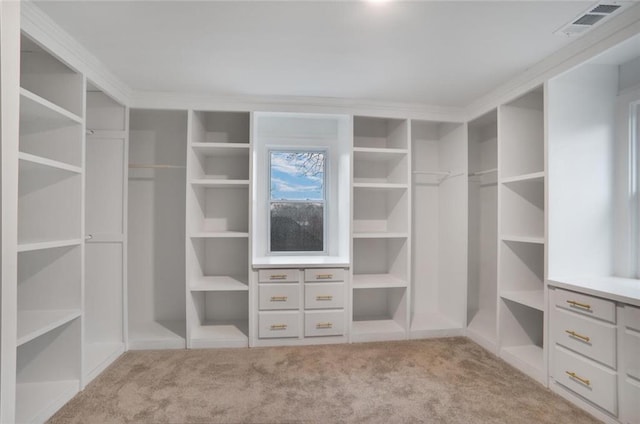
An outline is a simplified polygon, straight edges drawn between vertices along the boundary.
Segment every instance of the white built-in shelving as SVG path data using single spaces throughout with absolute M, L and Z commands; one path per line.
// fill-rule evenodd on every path
M 231 112 L 189 111 L 189 140 L 187 164 L 187 205 L 186 276 L 187 346 L 191 348 L 218 347 L 239 347 L 248 346 L 249 254 L 249 198 L 251 159 L 250 112 Z
M 352 183 L 353 203 L 352 231 L 353 235 L 352 317 L 351 340 L 356 341 L 406 339 L 408 327 L 408 304 L 409 300 L 411 212 L 409 122 L 405 120 L 355 116 L 354 120 L 353 155 L 353 179 Z
M 466 254 L 467 244 L 467 142 L 466 125 L 459 123 L 411 120 L 412 194 L 412 257 L 409 337 L 417 338 L 458 335 L 463 334 L 465 323 L 466 272 L 467 262 Z
M 544 353 L 546 245 L 546 181 L 543 88 L 539 87 L 498 108 L 499 206 L 499 229 L 500 241 L 498 249 L 498 326 L 499 352 L 501 357 L 543 384 L 546 384 L 546 362 Z
M 187 136 L 187 111 L 131 109 L 129 122 L 128 224 L 128 280 L 127 287 L 128 313 L 127 332 L 129 349 L 180 349 L 186 347 L 185 296 L 185 204 Z
M 468 124 L 469 186 L 468 246 L 467 335 L 472 339 L 492 352 L 497 353 L 497 318 L 498 218 L 498 187 L 497 182 L 498 168 L 497 110 L 495 109 L 473 120 Z
M 82 224 L 84 163 L 83 129 L 84 77 L 24 35 L 21 39 L 20 108 L 18 198 L 18 237 L 16 379 L 16 422 L 45 421 L 61 406 L 77 393 L 81 386 L 81 330 L 84 245 Z

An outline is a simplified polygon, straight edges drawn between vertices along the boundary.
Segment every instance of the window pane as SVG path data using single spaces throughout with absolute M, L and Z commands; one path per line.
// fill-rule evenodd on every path
M 270 191 L 271 200 L 324 200 L 325 153 L 316 151 L 310 152 L 278 151 L 270 151 Z
M 322 252 L 324 249 L 323 237 L 324 233 L 323 210 L 323 204 L 316 202 L 297 202 L 293 203 L 285 202 L 272 202 L 270 207 L 271 235 L 271 252 Z

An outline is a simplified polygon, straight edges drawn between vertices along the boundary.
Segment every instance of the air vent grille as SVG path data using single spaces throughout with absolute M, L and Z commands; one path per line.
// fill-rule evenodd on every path
M 581 17 L 572 23 L 575 25 L 586 25 L 590 26 L 593 25 L 605 17 L 605 15 L 591 14 L 587 14 L 582 16 Z
M 611 14 L 622 6 L 618 5 L 606 4 L 601 4 L 596 7 L 592 9 L 589 13 L 607 14 Z
M 575 36 L 583 34 L 594 26 L 608 19 L 612 16 L 618 13 L 629 5 L 629 2 L 621 1 L 609 1 L 606 3 L 598 3 L 592 6 L 586 11 L 579 15 L 569 23 L 556 31 L 554 33 L 568 36 Z

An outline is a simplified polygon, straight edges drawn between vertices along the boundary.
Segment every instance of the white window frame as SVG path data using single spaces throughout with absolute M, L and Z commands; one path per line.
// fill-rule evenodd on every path
M 635 278 L 640 278 L 640 99 L 630 104 L 629 123 L 629 178 L 630 218 L 629 222 L 630 228 L 630 234 L 632 235 L 631 246 L 632 251 L 630 256 L 633 258 L 632 273 Z
M 267 222 L 266 228 L 267 252 L 268 256 L 317 256 L 328 255 L 329 238 L 329 222 L 328 209 L 330 206 L 328 200 L 330 198 L 329 193 L 330 163 L 330 152 L 328 147 L 312 147 L 296 148 L 293 146 L 267 146 L 267 161 L 268 177 L 266 181 L 266 188 L 268 195 L 266 208 Z M 278 203 L 322 203 L 323 207 L 323 249 L 320 251 L 272 251 L 271 246 L 271 206 L 273 202 Z M 302 153 L 313 152 L 320 152 L 324 154 L 323 185 L 323 196 L 322 200 L 274 200 L 271 196 L 271 156 L 272 152 Z

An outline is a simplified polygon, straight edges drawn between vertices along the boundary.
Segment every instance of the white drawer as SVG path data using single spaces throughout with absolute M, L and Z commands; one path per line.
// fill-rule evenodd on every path
M 636 318 L 640 319 L 640 316 L 635 315 L 639 313 L 640 309 L 625 305 L 622 312 L 621 339 L 620 353 L 621 363 L 620 370 L 623 374 L 627 374 L 636 379 L 640 380 L 640 331 L 635 329 L 639 324 Z M 640 397 L 636 400 L 640 404 Z
M 552 290 L 554 298 L 554 302 L 557 307 L 566 309 L 571 311 L 603 320 L 616 324 L 616 311 L 614 302 L 579 293 L 558 289 Z
M 300 305 L 299 299 L 300 295 L 300 286 L 296 284 L 259 284 L 259 310 L 276 310 L 299 309 Z
M 575 353 L 569 351 L 555 344 L 555 364 L 552 364 L 553 376 L 557 382 L 599 406 L 615 415 L 617 414 L 617 383 L 616 372 L 589 360 Z
M 623 424 L 638 424 L 640 421 L 640 381 L 636 381 L 626 378 L 624 381 L 621 389 L 620 410 L 619 418 Z
M 322 268 L 318 269 L 307 269 L 304 271 L 305 281 L 312 282 L 316 282 L 323 281 L 327 282 L 336 281 L 344 281 L 344 269 L 337 269 Z
M 317 309 L 340 308 L 344 308 L 344 283 L 307 283 L 305 286 L 305 309 Z
M 334 311 L 305 311 L 305 337 L 344 335 L 344 319 L 345 317 L 344 310 L 336 310 Z
M 262 269 L 258 271 L 258 279 L 260 283 L 269 282 L 274 282 L 278 283 L 287 282 L 299 282 L 299 269 Z
M 617 330 L 616 326 L 608 323 L 592 319 L 558 308 L 553 308 L 551 320 L 551 333 L 555 342 L 611 367 L 616 369 L 616 334 Z
M 299 311 L 288 311 L 286 312 L 259 312 L 259 338 L 274 338 L 299 337 Z

